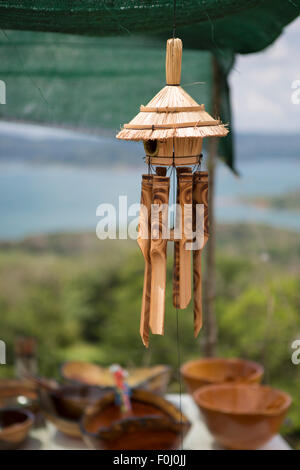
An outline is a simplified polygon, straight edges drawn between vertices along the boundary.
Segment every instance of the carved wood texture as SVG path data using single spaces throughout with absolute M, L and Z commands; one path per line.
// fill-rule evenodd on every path
M 192 206 L 192 185 L 193 179 L 191 169 L 187 167 L 188 168 L 177 168 L 177 203 L 181 210 L 176 215 L 176 229 L 179 230 L 181 238 L 174 241 L 174 257 L 173 280 L 173 304 L 175 308 L 183 309 L 186 308 L 190 301 L 191 297 L 191 251 L 186 249 L 186 241 L 191 239 L 192 235 L 192 214 L 185 205 Z M 184 228 L 186 229 L 186 233 L 184 233 Z
M 157 209 L 165 209 L 159 212 L 159 217 L 152 217 L 151 226 L 151 246 L 150 253 L 152 270 L 151 271 L 151 289 L 150 312 L 150 327 L 153 334 L 164 334 L 165 299 L 166 279 L 167 245 L 168 223 L 168 206 L 170 181 L 168 177 L 154 175 L 153 180 L 152 216 L 154 212 L 154 206 L 157 205 Z
M 137 241 L 139 245 L 145 260 L 144 277 L 142 303 L 140 325 L 140 333 L 143 343 L 147 348 L 149 345 L 149 331 L 150 309 L 151 285 L 151 260 L 150 256 L 151 240 L 150 236 L 151 232 L 151 213 L 152 195 L 153 179 L 152 175 L 142 175 L 141 202 L 141 206 L 138 231 L 139 233 Z
M 208 240 L 209 234 L 208 204 L 208 173 L 199 171 L 194 173 L 193 178 L 193 228 L 196 233 L 196 238 L 197 240 L 196 213 L 196 204 L 204 204 L 204 233 L 199 234 L 203 237 L 203 242 L 201 248 L 193 251 L 193 277 L 194 299 L 194 336 L 197 337 L 202 326 L 202 287 L 201 266 L 202 250 Z

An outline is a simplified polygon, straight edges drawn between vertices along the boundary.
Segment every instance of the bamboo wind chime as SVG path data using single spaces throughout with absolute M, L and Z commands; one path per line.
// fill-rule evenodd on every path
M 194 336 L 198 336 L 202 323 L 201 254 L 209 236 L 208 207 L 208 172 L 201 171 L 202 145 L 204 137 L 219 137 L 226 136 L 228 131 L 221 121 L 213 119 L 205 110 L 204 105 L 200 105 L 187 94 L 180 85 L 182 50 L 182 41 L 176 38 L 167 40 L 166 59 L 166 86 L 145 106 L 140 106 L 140 113 L 118 133 L 117 138 L 126 140 L 143 141 L 148 167 L 148 174 L 142 175 L 141 205 L 138 240 L 145 262 L 144 280 L 141 315 L 140 332 L 144 346 L 149 346 L 149 328 L 153 334 L 164 334 L 164 326 L 167 255 L 167 242 L 174 242 L 173 297 L 174 308 L 185 309 L 190 302 L 192 294 L 192 283 L 191 266 L 193 256 Z M 176 225 L 169 232 L 168 209 L 170 186 L 170 177 L 166 175 L 170 167 L 174 177 L 174 184 L 177 183 L 176 202 Z M 198 225 L 197 220 L 202 210 L 204 223 Z

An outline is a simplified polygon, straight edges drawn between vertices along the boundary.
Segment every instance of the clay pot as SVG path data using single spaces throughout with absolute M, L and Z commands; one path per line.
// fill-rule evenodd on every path
M 14 379 L 0 379 L 0 408 L 7 407 L 16 407 L 25 408 L 35 413 L 38 412 L 38 398 L 36 386 L 35 386 L 28 382 Z
M 26 439 L 30 430 L 32 427 L 34 422 L 34 418 L 33 414 L 29 411 L 11 407 L 12 408 L 4 408 L 0 409 L 0 450 L 12 450 L 17 448 L 21 446 Z
M 209 430 L 218 442 L 224 447 L 232 449 L 245 449 L 249 450 L 259 448 L 271 439 L 278 432 L 289 407 L 291 403 L 291 397 L 286 393 L 267 386 L 263 386 L 256 384 L 220 384 L 202 387 L 195 392 L 193 396 L 195 401 L 202 412 Z
M 63 364 L 61 368 L 61 374 L 64 380 L 70 383 L 76 384 L 94 385 L 105 388 L 115 386 L 114 379 L 109 369 L 110 368 L 104 368 L 88 362 L 78 361 L 70 361 Z M 170 379 L 171 371 L 170 367 L 162 365 L 152 367 L 144 368 L 129 369 L 129 375 L 126 381 L 131 388 L 144 388 L 155 393 L 164 394 Z
M 188 391 L 192 394 L 196 390 L 200 387 L 211 384 L 229 382 L 258 383 L 261 381 L 264 371 L 263 367 L 261 365 L 251 361 L 240 359 L 209 358 L 190 361 L 182 365 L 181 369 L 181 373 Z
M 81 437 L 81 433 L 79 427 L 79 421 L 82 414 L 86 407 L 98 401 L 104 391 L 98 387 L 93 387 L 78 385 L 74 386 L 58 386 L 54 389 L 48 389 L 44 387 L 39 387 L 39 396 L 41 408 L 46 418 L 55 425 L 58 430 L 71 437 Z
M 160 396 L 144 390 L 138 389 L 132 391 L 131 401 L 132 403 L 132 412 L 127 416 L 122 415 L 119 407 L 115 403 L 115 392 L 107 392 L 99 402 L 85 411 L 80 423 L 80 427 L 85 440 L 88 446 L 94 449 L 129 450 L 149 450 L 174 449 L 179 448 L 181 440 L 186 434 L 190 428 L 190 424 L 186 417 L 173 405 Z

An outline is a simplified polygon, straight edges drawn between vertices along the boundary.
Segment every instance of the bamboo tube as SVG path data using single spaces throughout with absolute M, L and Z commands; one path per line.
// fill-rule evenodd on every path
M 201 274 L 202 268 L 202 250 L 195 250 L 193 253 L 193 275 L 194 307 L 193 311 L 194 315 L 194 337 L 197 337 L 202 327 L 203 322 L 202 301 L 202 278 Z
M 193 174 L 193 229 L 196 230 L 196 204 L 204 204 L 204 233 L 200 234 L 203 239 L 203 243 L 200 249 L 195 249 L 193 252 L 193 276 L 194 298 L 194 336 L 197 337 L 202 326 L 202 278 L 201 273 L 202 255 L 202 251 L 208 239 L 209 235 L 208 203 L 208 172 L 198 171 Z M 197 238 L 197 233 L 196 236 L 196 243 L 198 243 Z
M 184 283 L 182 280 L 182 271 L 180 267 L 184 260 L 182 255 L 184 255 L 180 247 L 180 241 L 175 239 L 174 240 L 174 255 L 173 278 L 173 306 L 176 308 L 184 308 L 185 301 L 184 300 L 185 296 L 182 295 L 182 291 Z M 192 171 L 190 167 L 182 167 L 180 168 L 176 168 L 177 174 L 177 191 L 176 204 L 179 205 L 181 201 L 180 200 L 180 187 L 179 178 L 181 174 L 186 174 L 191 175 Z M 178 222 L 179 213 L 176 213 L 176 225 L 179 222 L 179 227 L 182 233 L 183 227 L 183 217 Z M 189 251 L 190 260 L 189 261 L 189 267 L 191 264 L 191 256 Z M 180 289 L 180 285 L 182 285 L 182 289 Z
M 181 239 L 177 242 L 174 255 L 175 257 L 175 268 L 176 272 L 175 276 L 175 285 L 173 285 L 173 303 L 176 308 L 185 309 L 189 304 L 191 297 L 191 251 L 186 249 L 186 243 L 192 239 L 192 212 L 188 210 L 187 204 L 191 209 L 192 201 L 192 189 L 193 179 L 191 171 L 188 173 L 178 173 L 178 184 L 179 204 L 181 208 Z
M 172 38 L 167 41 L 166 52 L 166 85 L 180 85 L 181 73 L 182 49 L 182 41 L 177 38 Z
M 139 224 L 139 233 L 137 242 L 142 252 L 145 261 L 143 290 L 141 314 L 140 325 L 140 333 L 144 346 L 149 347 L 149 330 L 150 308 L 151 284 L 151 264 L 150 253 L 151 241 L 150 237 L 151 231 L 151 214 L 152 192 L 153 181 L 152 180 L 152 175 L 142 175 L 141 206 Z
M 151 218 L 151 247 L 150 251 L 151 263 L 151 288 L 150 311 L 150 327 L 153 334 L 164 334 L 165 297 L 166 281 L 167 244 L 168 238 L 168 213 L 169 189 L 170 184 L 169 177 L 155 175 L 153 181 L 152 216 L 154 212 L 154 205 L 157 205 L 162 210 L 157 218 Z

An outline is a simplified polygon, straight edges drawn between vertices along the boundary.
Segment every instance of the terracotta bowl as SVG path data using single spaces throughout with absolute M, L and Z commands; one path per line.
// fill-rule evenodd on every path
M 35 386 L 28 382 L 19 380 L 11 379 L 0 379 L 0 408 L 7 407 L 19 407 L 28 409 L 36 414 L 39 411 L 37 390 Z
M 79 427 L 79 421 L 82 414 L 86 407 L 98 401 L 103 394 L 103 390 L 98 387 L 94 387 L 75 385 L 77 386 L 58 386 L 58 388 L 52 390 L 41 387 L 39 389 L 39 396 L 41 408 L 46 418 L 55 425 L 58 430 L 71 437 L 81 437 L 81 433 Z
M 145 390 L 137 389 L 132 391 L 132 411 L 130 415 L 126 416 L 121 415 L 120 409 L 115 403 L 115 395 L 114 391 L 106 393 L 98 403 L 87 409 L 82 418 L 80 424 L 81 431 L 88 446 L 94 449 L 127 450 L 158 450 L 175 449 L 179 447 L 181 439 L 189 430 L 190 424 L 186 417 L 173 405 L 160 396 Z
M 9 407 L 11 408 L 4 408 L 0 409 L 0 450 L 12 450 L 17 448 L 21 446 L 26 439 L 34 423 L 34 416 L 30 411 L 17 408 Z
M 211 384 L 229 382 L 258 383 L 261 381 L 264 371 L 262 366 L 254 362 L 241 359 L 209 358 L 190 361 L 182 365 L 181 369 L 181 373 L 188 391 L 192 394 L 196 390 L 200 387 Z
M 285 392 L 268 387 L 255 384 L 221 384 L 202 387 L 194 393 L 194 399 L 203 414 L 207 425 L 210 431 L 218 442 L 224 447 L 232 449 L 243 449 L 250 450 L 258 448 L 270 440 L 278 432 L 289 407 L 291 403 L 291 397 Z
M 97 365 L 88 362 L 78 361 L 70 361 L 63 364 L 61 368 L 61 374 L 64 380 L 70 383 L 76 384 L 94 385 L 105 388 L 114 386 L 114 379 L 109 369 L 110 368 L 103 368 Z M 130 369 L 128 378 L 126 379 L 130 388 L 144 388 L 155 393 L 164 394 L 170 379 L 171 371 L 170 367 L 162 365 L 154 366 L 155 367 Z

